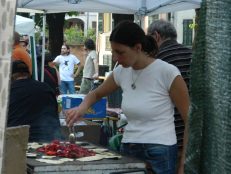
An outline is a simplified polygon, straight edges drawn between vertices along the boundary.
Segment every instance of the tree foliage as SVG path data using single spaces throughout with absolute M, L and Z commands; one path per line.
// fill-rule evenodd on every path
M 84 33 L 78 26 L 72 26 L 72 27 L 65 29 L 64 34 L 64 39 L 68 45 L 79 45 L 83 44 L 86 39 L 89 38 L 95 41 L 96 41 L 96 33 L 94 29 L 89 29 L 88 28 L 87 33 L 85 36 Z

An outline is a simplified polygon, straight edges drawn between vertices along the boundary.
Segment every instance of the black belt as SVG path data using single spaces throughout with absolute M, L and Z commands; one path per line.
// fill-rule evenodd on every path
M 83 79 L 92 80 L 94 79 L 88 78 L 83 77 L 85 78 Z

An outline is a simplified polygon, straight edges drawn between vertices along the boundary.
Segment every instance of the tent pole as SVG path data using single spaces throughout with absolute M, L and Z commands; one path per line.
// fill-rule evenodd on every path
M 140 26 L 144 31 L 146 28 L 146 24 L 147 26 L 145 19 L 146 21 L 146 16 L 145 18 L 147 11 L 146 2 L 147 4 L 146 0 L 142 0 L 141 2 L 140 0 L 140 7 L 138 11 L 138 13 L 137 11 L 134 15 L 136 16 L 134 16 L 135 18 L 135 22 L 140 25 Z
M 142 0 L 141 3 L 141 8 L 139 9 L 140 15 L 140 25 L 143 30 L 145 29 L 145 17 L 147 9 L 146 4 L 146 0 Z
M 30 47 L 32 62 L 32 71 L 33 79 L 38 80 L 38 76 L 37 65 L 37 59 L 35 45 L 34 35 L 32 36 L 30 36 Z
M 31 53 L 33 65 L 33 76 L 35 77 L 32 77 L 36 80 L 38 80 L 38 76 L 37 63 L 36 47 L 35 42 L 35 35 L 33 32 L 33 36 L 30 36 Z M 31 15 L 33 20 L 35 23 L 35 13 L 30 13 L 30 17 Z
M 145 32 L 148 24 L 147 18 L 144 14 L 136 13 L 135 15 L 134 13 L 134 18 L 135 24 L 136 22 L 139 26 L 140 24 L 141 29 L 142 28 Z
M 43 26 L 42 41 L 42 54 L 41 69 L 41 82 L 44 82 L 44 69 L 45 55 L 45 33 L 46 19 L 46 13 L 44 13 L 43 16 Z

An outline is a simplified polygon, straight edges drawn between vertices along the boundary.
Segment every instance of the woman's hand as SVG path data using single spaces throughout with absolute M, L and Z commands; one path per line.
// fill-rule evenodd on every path
M 81 119 L 84 114 L 84 112 L 80 112 L 82 111 L 78 108 L 80 107 L 74 107 L 76 108 L 69 109 L 65 111 L 64 112 L 64 113 L 66 117 L 66 122 L 68 126 L 69 127 L 73 126 L 74 123 L 81 120 Z

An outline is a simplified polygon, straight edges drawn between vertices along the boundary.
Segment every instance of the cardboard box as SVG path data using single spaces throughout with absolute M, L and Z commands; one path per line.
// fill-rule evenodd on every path
M 84 116 L 84 118 L 102 118 L 106 117 L 106 98 L 103 98 L 97 102 L 92 106 L 89 108 L 87 112 Z M 62 98 L 62 109 L 69 109 L 80 105 L 80 104 L 83 100 L 85 96 L 86 95 L 78 94 L 74 94 L 72 95 L 63 95 Z
M 74 128 L 76 135 L 76 140 L 79 141 L 86 141 L 95 144 L 100 144 L 100 135 L 101 125 L 97 123 L 90 121 L 84 120 L 86 121 L 81 122 L 81 124 L 76 124 L 75 123 Z M 68 141 L 69 133 L 69 128 L 64 124 L 62 124 L 62 128 L 61 131 L 63 136 L 66 141 Z M 63 120 L 62 123 L 64 122 Z

